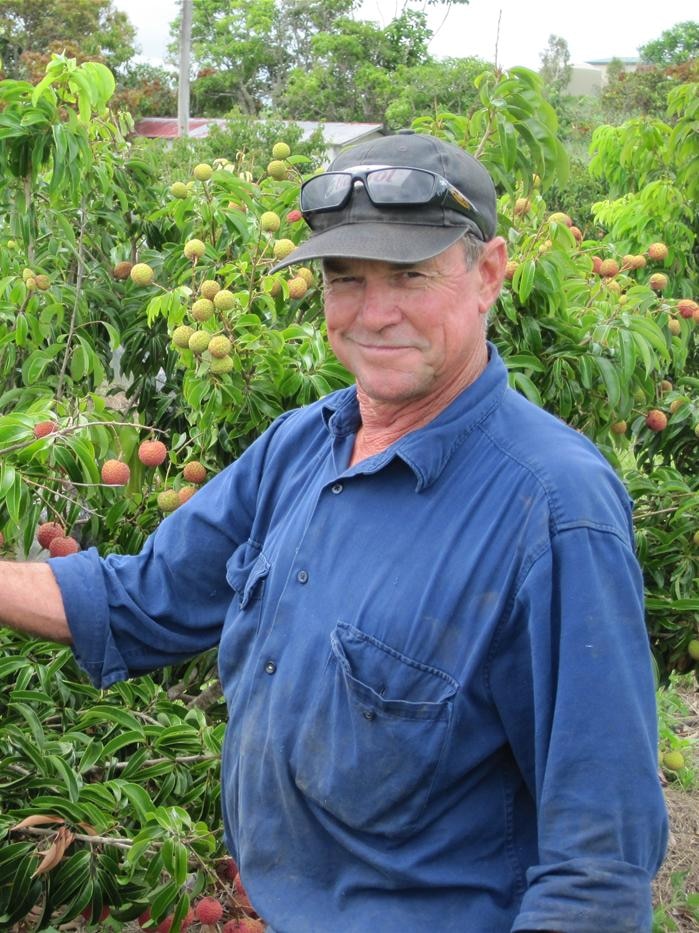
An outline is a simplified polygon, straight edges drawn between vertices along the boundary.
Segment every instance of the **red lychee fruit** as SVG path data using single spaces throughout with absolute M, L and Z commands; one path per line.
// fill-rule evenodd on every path
M 265 926 L 261 921 L 250 918 L 243 918 L 243 919 L 227 921 L 223 928 L 222 933 L 264 933 Z
M 648 411 L 646 418 L 646 424 L 649 429 L 655 432 L 659 432 L 663 430 L 667 427 L 667 417 L 662 411 L 655 409 Z
M 242 883 L 239 872 L 234 879 L 234 884 L 237 894 L 237 900 L 240 907 L 247 912 L 254 912 L 254 909 L 250 901 L 246 891 Z
M 78 542 L 73 538 L 69 536 L 56 536 L 50 541 L 48 549 L 50 553 L 51 557 L 57 557 L 66 556 L 70 554 L 77 553 L 80 549 Z
M 154 929 L 154 933 L 169 933 L 172 926 L 173 920 L 171 916 L 169 916 L 159 923 Z
M 115 280 L 126 280 L 130 275 L 133 265 L 130 261 L 119 261 L 114 267 L 112 273 Z
M 591 258 L 593 269 L 594 274 L 601 274 L 601 269 L 603 260 L 598 255 L 592 255 Z
M 286 216 L 287 222 L 292 223 L 298 222 L 303 216 L 301 210 L 295 209 L 290 211 Z
M 82 911 L 82 915 L 85 920 L 89 923 L 91 921 L 92 913 L 92 907 L 88 906 Z M 99 923 L 103 921 L 109 916 L 110 912 L 109 907 L 105 906 L 102 909 L 99 919 Z
M 48 549 L 50 543 L 54 538 L 65 536 L 65 530 L 63 526 L 55 522 L 45 522 L 38 527 L 37 532 L 37 541 L 43 549 Z
M 182 473 L 183 477 L 188 483 L 192 483 L 196 485 L 200 485 L 205 481 L 207 473 L 206 469 L 199 461 L 191 461 L 185 465 Z
M 167 447 L 161 440 L 146 440 L 141 443 L 138 449 L 138 458 L 144 465 L 150 468 L 154 468 L 162 464 L 167 455 Z
M 149 906 L 137 919 L 139 926 L 143 927 L 150 920 L 151 914 L 151 910 Z
M 36 424 L 33 429 L 33 433 L 36 438 L 42 438 L 56 431 L 57 427 L 56 423 L 52 421 L 43 421 Z
M 661 292 L 668 286 L 668 277 L 662 273 L 655 273 L 650 276 L 649 283 L 650 287 L 657 292 Z
M 217 871 L 219 876 L 228 880 L 233 881 L 238 873 L 238 868 L 234 859 L 230 857 L 227 857 L 220 862 L 217 867 Z
M 619 270 L 619 266 L 616 260 L 612 259 L 607 259 L 602 261 L 600 269 L 600 274 L 605 277 L 612 277 L 618 274 Z
M 677 308 L 681 316 L 686 319 L 693 318 L 695 311 L 699 309 L 699 305 L 691 299 L 680 299 L 677 304 Z
M 573 225 L 569 229 L 574 238 L 578 243 L 582 241 L 583 237 L 582 232 L 577 226 Z
M 122 461 L 111 459 L 102 464 L 101 475 L 102 483 L 106 485 L 122 486 L 128 483 L 130 476 L 130 470 L 127 464 Z
M 186 503 L 197 491 L 196 487 L 192 486 L 185 486 L 180 488 L 177 492 L 178 497 L 181 504 Z
M 200 923 L 207 924 L 215 924 L 223 917 L 223 908 L 220 902 L 215 898 L 211 897 L 207 897 L 199 901 L 194 910 L 195 916 Z

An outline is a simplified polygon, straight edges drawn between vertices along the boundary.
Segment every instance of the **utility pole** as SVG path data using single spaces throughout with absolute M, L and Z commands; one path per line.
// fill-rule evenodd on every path
M 189 136 L 190 85 L 189 80 L 191 48 L 192 16 L 192 6 L 193 0 L 182 0 L 181 9 L 179 80 L 178 85 L 178 136 Z

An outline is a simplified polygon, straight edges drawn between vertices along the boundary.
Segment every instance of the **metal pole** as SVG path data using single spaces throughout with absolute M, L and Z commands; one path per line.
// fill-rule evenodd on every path
M 178 136 L 189 136 L 189 129 L 190 87 L 189 80 L 191 45 L 192 19 L 192 0 L 182 0 L 181 8 L 180 53 L 178 92 Z

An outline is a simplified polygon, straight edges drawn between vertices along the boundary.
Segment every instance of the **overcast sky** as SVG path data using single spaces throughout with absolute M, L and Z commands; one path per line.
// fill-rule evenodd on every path
M 435 57 L 466 57 L 472 55 L 494 62 L 497 42 L 497 61 L 504 68 L 523 65 L 536 70 L 540 67 L 540 54 L 546 47 L 551 33 L 563 37 L 568 43 L 573 64 L 614 57 L 635 57 L 639 46 L 660 36 L 662 32 L 678 23 L 698 18 L 696 0 L 662 0 L 656 3 L 637 0 L 515 0 L 472 0 L 468 5 L 454 4 L 445 16 L 446 3 L 428 9 L 429 25 L 435 34 L 429 49 Z M 178 0 L 113 0 L 115 7 L 126 12 L 137 31 L 143 58 L 155 62 L 162 59 L 169 37 L 169 24 L 178 12 Z M 365 0 L 357 16 L 386 25 L 404 4 L 398 0 Z

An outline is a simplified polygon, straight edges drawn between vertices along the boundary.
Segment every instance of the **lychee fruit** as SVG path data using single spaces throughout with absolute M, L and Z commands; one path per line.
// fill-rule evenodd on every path
M 680 321 L 675 318 L 669 318 L 667 324 L 669 332 L 674 336 L 679 336 L 681 332 L 681 326 Z
M 667 752 L 662 756 L 662 764 L 665 769 L 675 772 L 682 770 L 685 766 L 685 761 L 684 757 L 680 751 L 675 750 Z
M 554 212 L 548 218 L 549 222 L 560 224 L 564 224 L 569 227 L 573 226 L 573 222 L 570 216 L 563 212 Z
M 159 493 L 157 497 L 157 504 L 159 509 L 164 512 L 171 512 L 178 508 L 181 503 L 178 493 L 175 489 L 167 489 Z
M 220 902 L 216 899 L 212 897 L 205 897 L 197 903 L 194 909 L 195 916 L 198 921 L 203 924 L 215 924 L 223 917 L 223 908 Z
M 281 223 L 281 219 L 277 213 L 273 211 L 265 211 L 260 217 L 260 227 L 262 231 L 274 233 L 279 230 Z
M 188 346 L 190 350 L 196 354 L 201 354 L 207 350 L 211 337 L 210 333 L 206 331 L 194 331 L 189 338 Z
M 113 278 L 116 280 L 122 281 L 128 278 L 133 268 L 133 263 L 126 261 L 121 261 L 116 263 L 112 271 Z
M 142 287 L 149 286 L 154 281 L 155 273 L 151 266 L 146 263 L 136 263 L 131 269 L 129 274 L 132 281 L 137 285 Z
M 514 209 L 514 213 L 519 216 L 527 214 L 530 210 L 531 206 L 531 202 L 529 198 L 521 197 L 516 199 Z
M 194 167 L 193 172 L 194 178 L 200 181 L 207 181 L 212 177 L 214 169 L 207 163 L 200 163 Z
M 189 341 L 191 337 L 195 332 L 193 328 L 187 325 L 182 325 L 174 329 L 172 336 L 172 342 L 177 346 L 184 349 L 189 348 Z
M 223 335 L 219 335 L 212 338 L 208 346 L 208 351 L 212 357 L 219 358 L 225 357 L 230 353 L 232 346 L 230 339 Z
M 283 160 L 288 158 L 291 153 L 291 150 L 288 144 L 284 142 L 276 142 L 272 149 L 272 157 L 276 160 Z
M 63 526 L 56 522 L 45 522 L 38 526 L 37 533 L 37 540 L 41 548 L 48 549 L 50 543 L 54 538 L 65 536 L 65 530 Z
M 235 860 L 231 857 L 226 857 L 217 865 L 217 872 L 219 876 L 233 882 L 237 873 L 238 875 L 238 868 Z
M 315 278 L 312 270 L 307 267 L 299 267 L 297 270 L 296 275 L 301 277 L 305 279 L 309 288 L 314 284 Z
M 304 217 L 301 211 L 297 209 L 293 209 L 286 214 L 286 219 L 288 223 L 295 223 L 299 221 Z
M 694 312 L 699 309 L 699 305 L 691 299 L 680 299 L 677 303 L 677 309 L 682 317 L 686 319 L 690 319 L 694 316 Z
M 580 243 L 583 238 L 582 232 L 576 225 L 571 225 L 569 228 L 570 232 L 573 236 L 576 242 Z
M 601 269 L 603 260 L 598 255 L 591 256 L 592 266 L 592 271 L 596 274 L 601 274 Z
M 669 253 L 668 247 L 662 242 L 651 243 L 648 249 L 648 255 L 651 260 L 656 261 L 663 261 L 668 257 Z
M 282 260 L 292 253 L 297 248 L 293 241 L 287 238 L 282 238 L 275 241 L 273 247 L 273 255 L 276 260 Z
M 234 367 L 234 360 L 229 356 L 225 356 L 219 358 L 215 357 L 211 359 L 209 369 L 210 373 L 217 375 L 225 374 L 231 372 Z
M 181 199 L 188 197 L 189 191 L 185 183 L 180 181 L 176 181 L 171 185 L 170 190 L 171 195 L 176 198 Z
M 645 421 L 648 428 L 655 432 L 663 431 L 667 426 L 667 416 L 661 411 L 657 409 L 652 409 L 647 413 Z
M 690 656 L 693 660 L 699 660 L 699 638 L 691 639 L 688 645 L 688 652 Z
M 285 178 L 288 170 L 287 165 L 284 161 L 276 159 L 270 161 L 267 167 L 267 173 L 273 178 L 277 180 L 281 180 Z
M 300 299 L 306 294 L 308 287 L 306 280 L 300 276 L 296 276 L 288 281 L 288 290 L 290 298 L 295 299 Z
M 251 903 L 244 887 L 239 872 L 234 880 L 234 885 L 236 890 L 238 903 L 242 909 L 248 912 L 255 911 Z
M 662 273 L 655 273 L 649 277 L 649 285 L 654 291 L 661 292 L 668 286 L 668 277 Z
M 626 433 L 627 429 L 627 423 L 624 419 L 619 421 L 615 422 L 611 425 L 611 430 L 613 434 L 618 435 L 622 435 Z
M 36 423 L 33 429 L 33 433 L 36 438 L 41 438 L 53 433 L 57 430 L 57 426 L 55 422 L 51 421 L 44 421 Z
M 155 468 L 163 463 L 167 455 L 167 447 L 161 440 L 145 440 L 140 445 L 138 449 L 138 458 L 146 467 Z
M 207 298 L 200 298 L 192 304 L 191 313 L 193 319 L 200 322 L 205 322 L 211 318 L 215 310 L 213 301 Z
M 673 383 L 668 379 L 664 379 L 660 381 L 659 386 L 661 392 L 664 393 L 671 391 L 673 387 Z
M 51 557 L 57 557 L 66 556 L 70 554 L 77 553 L 80 549 L 78 542 L 72 536 L 56 536 L 50 541 L 48 549 Z
M 106 485 L 123 486 L 128 483 L 130 476 L 130 470 L 127 464 L 122 461 L 114 459 L 109 459 L 102 464 L 101 473 L 102 483 Z
M 225 312 L 232 310 L 236 304 L 236 297 L 229 289 L 220 289 L 216 294 L 213 299 L 214 306 L 217 310 Z
M 40 290 L 45 291 L 49 289 L 50 285 L 50 280 L 48 276 L 44 274 L 40 274 L 35 277 L 36 287 Z
M 196 238 L 194 238 L 187 241 L 184 246 L 183 251 L 184 256 L 188 259 L 193 260 L 200 258 L 204 255 L 206 248 L 204 242 Z
M 178 497 L 181 505 L 185 503 L 196 493 L 197 489 L 193 486 L 182 486 L 178 491 Z
M 506 262 L 505 273 L 505 279 L 511 282 L 513 278 L 516 271 L 519 266 L 518 262 L 514 260 L 510 260 Z
M 221 286 L 214 280 L 206 280 L 202 282 L 199 291 L 201 297 L 212 300 L 221 289 Z
M 35 274 L 33 270 L 27 267 L 25 267 L 22 272 L 22 277 L 25 282 L 29 279 L 35 279 Z
M 612 259 L 606 259 L 602 261 L 600 268 L 600 274 L 605 277 L 612 277 L 618 274 L 619 270 L 619 266 L 616 260 Z
M 182 475 L 186 482 L 198 485 L 202 484 L 206 480 L 207 470 L 199 461 L 190 461 L 183 467 Z

